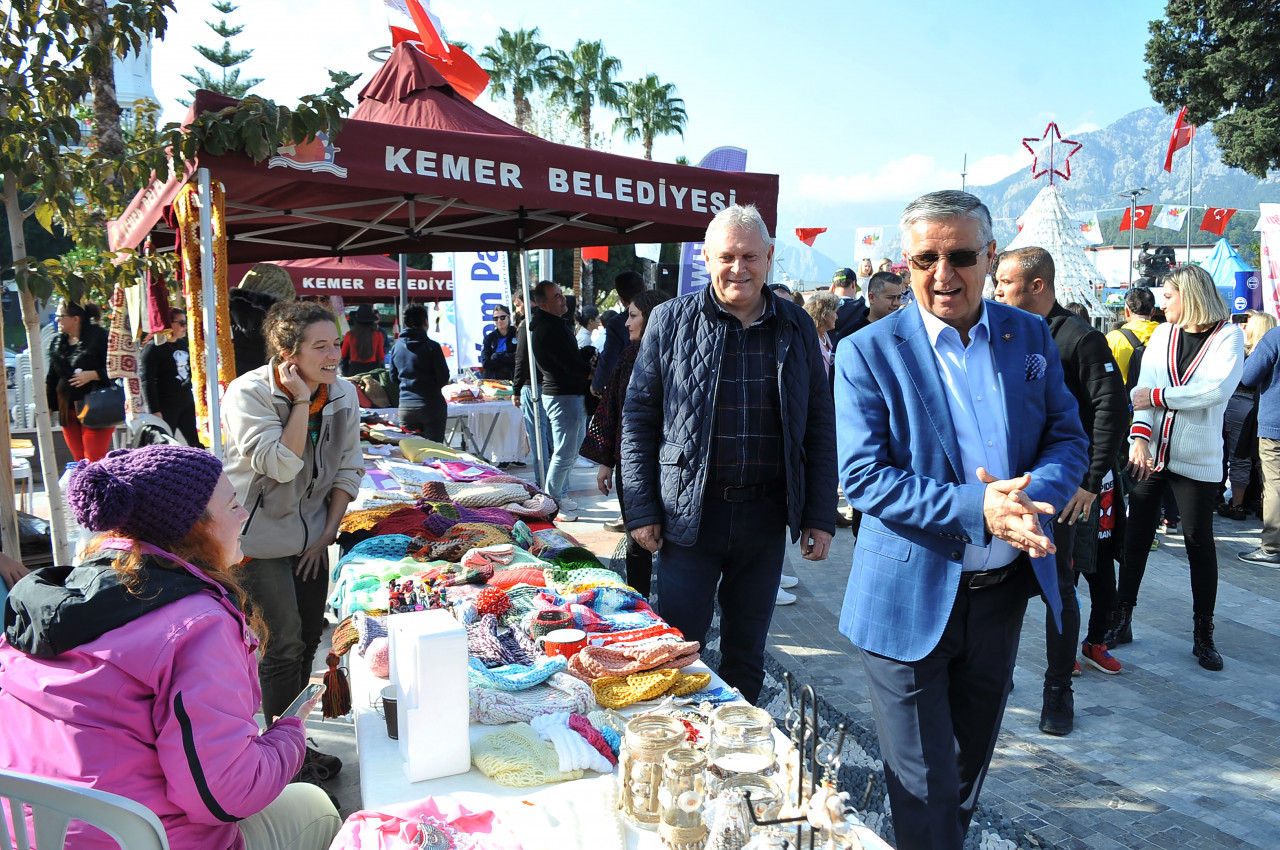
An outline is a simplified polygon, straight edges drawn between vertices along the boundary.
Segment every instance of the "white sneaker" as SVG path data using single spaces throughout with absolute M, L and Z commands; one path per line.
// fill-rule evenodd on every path
M 781 588 L 777 590 L 776 605 L 780 606 L 793 604 L 796 600 L 797 596 L 786 591 Z
M 561 512 L 576 512 L 580 510 L 579 504 L 574 500 L 566 496 L 558 502 Z
M 799 579 L 795 576 L 784 573 L 781 575 L 780 586 L 783 589 L 789 589 L 794 587 L 799 584 Z

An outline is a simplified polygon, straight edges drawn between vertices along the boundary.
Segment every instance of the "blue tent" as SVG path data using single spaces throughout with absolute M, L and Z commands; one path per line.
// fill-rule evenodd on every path
M 1244 261 L 1236 250 L 1228 243 L 1227 239 L 1222 238 L 1217 243 L 1213 251 L 1208 258 L 1201 262 L 1201 266 L 1213 277 L 1216 285 L 1221 288 L 1227 288 L 1234 291 L 1235 285 L 1235 272 L 1240 271 L 1252 271 L 1251 266 Z
M 1241 257 L 1237 251 L 1228 243 L 1227 239 L 1222 238 L 1217 243 L 1211 255 L 1200 264 L 1213 278 L 1216 285 L 1229 305 L 1233 305 L 1233 312 L 1243 312 L 1247 302 L 1242 299 L 1240 306 L 1235 305 L 1236 272 L 1245 271 L 1250 272 L 1255 271 Z

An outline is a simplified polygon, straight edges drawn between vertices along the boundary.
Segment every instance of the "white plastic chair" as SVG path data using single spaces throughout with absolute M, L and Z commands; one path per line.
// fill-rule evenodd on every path
M 29 850 L 58 850 L 64 846 L 69 820 L 75 819 L 94 826 L 109 835 L 124 850 L 170 850 L 163 825 L 155 814 L 137 802 L 111 793 L 72 785 L 55 780 L 0 770 L 0 802 L 8 803 L 9 813 L 8 822 L 0 815 L 0 847 Z M 23 805 L 29 805 L 33 813 L 35 842 L 31 845 Z

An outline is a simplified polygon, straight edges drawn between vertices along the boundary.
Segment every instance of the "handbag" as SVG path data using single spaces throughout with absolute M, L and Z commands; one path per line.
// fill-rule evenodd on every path
M 95 430 L 113 428 L 125 422 L 125 404 L 123 387 L 113 382 L 108 386 L 93 390 L 75 404 L 76 415 L 82 427 Z

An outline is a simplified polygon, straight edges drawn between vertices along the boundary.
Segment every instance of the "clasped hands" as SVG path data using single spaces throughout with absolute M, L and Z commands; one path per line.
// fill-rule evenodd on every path
M 1057 512 L 1049 503 L 1032 501 L 1025 491 L 1031 480 L 1030 473 L 1011 479 L 996 479 L 980 466 L 977 471 L 978 481 L 987 485 L 984 497 L 983 510 L 985 526 L 992 535 L 1035 558 L 1043 557 L 1056 552 L 1056 546 L 1044 532 L 1040 523 L 1040 515 L 1052 515 Z

